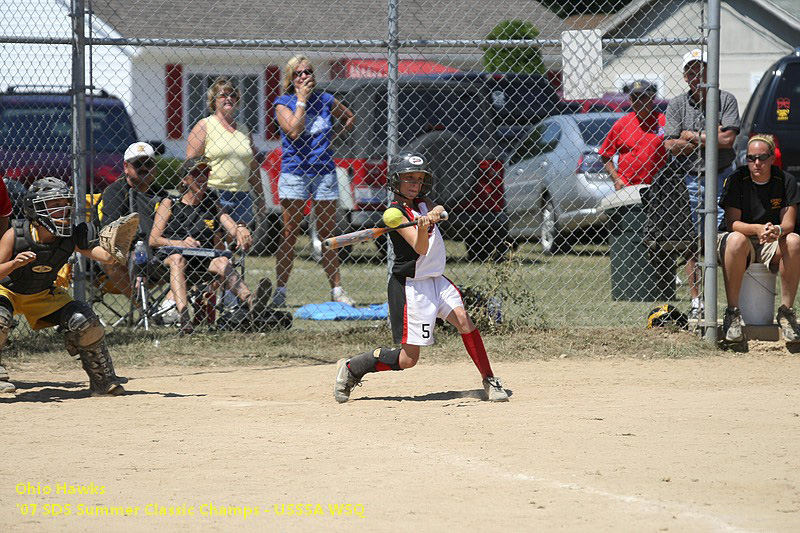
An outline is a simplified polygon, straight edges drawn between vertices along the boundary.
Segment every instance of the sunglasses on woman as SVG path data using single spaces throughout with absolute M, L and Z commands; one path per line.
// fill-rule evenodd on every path
M 768 160 L 771 156 L 770 154 L 749 154 L 746 156 L 748 162 L 752 162 L 759 161 L 764 162 Z
M 238 100 L 239 96 L 238 94 L 234 93 L 222 93 L 217 96 L 217 98 L 224 99 Z
M 310 76 L 314 74 L 314 71 L 311 69 L 304 69 L 306 70 L 294 71 L 294 74 L 293 72 L 294 77 L 299 77 L 303 75 L 306 75 Z

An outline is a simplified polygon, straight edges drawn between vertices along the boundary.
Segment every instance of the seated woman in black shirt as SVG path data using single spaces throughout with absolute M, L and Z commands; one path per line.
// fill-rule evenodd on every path
M 775 166 L 775 144 L 771 135 L 761 134 L 750 138 L 747 147 L 747 165 L 739 168 L 727 178 L 720 204 L 725 213 L 718 240 L 719 256 L 723 269 L 727 300 L 723 323 L 724 341 L 734 343 L 744 342 L 739 302 L 742 281 L 748 265 L 753 262 L 765 264 L 770 270 L 781 274 L 781 305 L 777 313 L 777 321 L 789 346 L 800 345 L 800 333 L 793 305 L 800 279 L 800 236 L 794 231 L 800 194 L 795 177 Z
M 205 158 L 200 157 L 187 160 L 183 167 L 184 176 L 179 187 L 182 196 L 164 198 L 157 209 L 149 243 L 170 270 L 170 283 L 183 329 L 189 329 L 189 320 L 186 273 L 210 273 L 214 275 L 217 283 L 222 283 L 252 310 L 253 298 L 251 292 L 236 273 L 227 257 L 202 257 L 183 253 L 173 248 L 163 251 L 156 249 L 164 247 L 222 249 L 222 241 L 218 232 L 221 228 L 242 250 L 247 250 L 252 242 L 250 233 L 245 226 L 236 224 L 232 218 L 221 209 L 217 195 L 207 189 L 210 166 Z

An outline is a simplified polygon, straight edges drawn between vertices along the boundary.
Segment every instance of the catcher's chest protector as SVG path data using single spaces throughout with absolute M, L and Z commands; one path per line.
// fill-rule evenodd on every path
M 35 243 L 31 234 L 29 221 L 22 219 L 12 220 L 15 239 L 12 259 L 21 252 L 30 250 L 36 253 L 36 259 L 23 267 L 15 270 L 6 278 L 2 280 L 2 284 L 12 291 L 21 294 L 33 294 L 51 288 L 54 284 L 59 270 L 68 261 L 75 249 L 74 237 L 66 238 L 57 238 L 53 243 Z

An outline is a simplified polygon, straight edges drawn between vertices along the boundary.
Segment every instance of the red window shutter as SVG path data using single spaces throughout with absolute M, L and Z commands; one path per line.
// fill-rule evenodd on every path
M 168 139 L 181 139 L 183 136 L 183 87 L 182 64 L 167 64 L 165 73 L 166 97 L 166 131 Z
M 274 65 L 270 65 L 265 68 L 264 75 L 265 117 L 265 140 L 275 140 L 280 138 L 277 125 L 275 119 L 274 101 L 280 94 L 280 79 L 281 75 L 280 68 Z

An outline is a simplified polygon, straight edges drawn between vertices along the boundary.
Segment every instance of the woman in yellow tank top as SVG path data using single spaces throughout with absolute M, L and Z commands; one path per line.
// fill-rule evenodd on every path
M 189 134 L 186 159 L 203 156 L 211 162 L 211 173 L 208 186 L 218 191 L 221 204 L 240 226 L 249 227 L 253 221 L 253 199 L 248 191 L 252 190 L 255 195 L 256 206 L 261 213 L 265 212 L 263 191 L 258 164 L 255 157 L 256 152 L 251 134 L 245 126 L 236 123 L 235 117 L 239 99 L 239 92 L 227 78 L 221 77 L 216 79 L 207 92 L 207 100 L 211 115 L 198 121 Z M 249 248 L 251 239 L 245 244 Z

